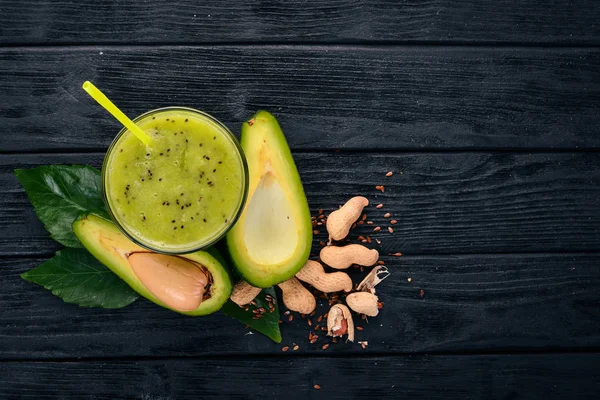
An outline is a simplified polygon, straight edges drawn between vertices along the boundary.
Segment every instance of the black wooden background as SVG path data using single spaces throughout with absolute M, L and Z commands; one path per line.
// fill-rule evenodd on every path
M 600 390 L 600 1 L 445 0 L 411 1 L 373 0 L 298 1 L 136 0 L 104 1 L 0 0 L 0 398 L 137 398 L 141 399 L 268 398 L 577 399 L 598 399 Z M 59 248 L 44 230 L 12 172 L 16 168 L 56 163 L 87 163 L 97 167 L 119 126 L 79 88 L 88 79 L 104 90 L 130 117 L 160 106 L 185 105 L 208 111 L 234 130 L 257 109 L 268 109 L 278 117 L 292 148 L 312 210 L 332 210 L 352 195 L 366 195 L 399 220 L 392 235 L 384 230 L 371 236 L 382 240 L 381 254 L 393 273 L 378 292 L 386 307 L 357 336 L 370 346 L 339 344 L 322 351 L 325 338 L 310 346 L 305 319 L 282 324 L 284 342 L 279 346 L 259 334 L 249 335 L 243 325 L 222 315 L 194 319 L 178 315 L 141 300 L 122 310 L 83 309 L 63 303 L 49 293 L 20 279 L 19 274 L 41 263 Z M 369 211 L 374 224 L 383 224 L 382 212 Z M 300 344 L 299 351 L 281 352 L 282 345 Z M 401 250 L 403 258 L 384 256 Z M 385 194 L 373 189 L 384 183 Z M 355 234 L 371 232 L 364 225 Z

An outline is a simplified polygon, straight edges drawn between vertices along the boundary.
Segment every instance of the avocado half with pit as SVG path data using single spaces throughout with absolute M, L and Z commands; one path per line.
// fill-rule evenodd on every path
M 245 279 L 252 285 L 265 288 L 292 278 L 308 260 L 312 242 L 312 227 L 309 208 L 300 177 L 283 133 L 275 117 L 266 111 L 260 111 L 242 125 L 240 142 L 248 163 L 249 175 L 249 185 L 248 196 L 244 210 L 234 227 L 229 231 L 226 238 L 228 250 L 235 267 Z
M 175 256 L 155 253 L 139 246 L 126 237 L 112 222 L 92 214 L 89 214 L 76 220 L 73 224 L 74 233 L 89 252 L 123 280 L 140 295 L 161 306 L 186 315 L 195 316 L 207 315 L 219 310 L 229 297 L 232 289 L 232 284 L 228 271 L 214 256 L 204 251 Z

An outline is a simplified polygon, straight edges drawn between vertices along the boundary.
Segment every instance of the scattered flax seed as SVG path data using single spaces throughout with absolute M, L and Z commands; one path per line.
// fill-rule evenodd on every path
M 298 344 L 297 346 L 296 344 L 293 348 L 293 351 L 297 351 L 299 348 Z
M 323 241 L 321 241 L 319 242 L 322 247 L 326 246 L 326 243 Z
M 402 253 L 398 252 L 394 253 L 390 253 L 389 255 L 393 256 L 398 257 L 402 256 Z
M 329 346 L 329 344 L 324 344 L 322 347 L 323 350 L 326 350 Z
M 318 324 L 317 324 L 314 329 L 316 331 L 318 331 L 320 329 L 320 325 Z
M 362 331 L 365 329 L 361 326 L 356 326 L 356 328 L 358 331 Z
M 293 315 L 289 315 L 288 320 L 290 323 L 293 319 Z
M 322 326 L 324 327 L 321 327 L 321 331 L 327 332 L 327 330 L 328 330 L 326 326 Z
M 313 388 L 317 390 L 321 389 L 321 386 L 317 384 L 316 384 L 312 387 L 315 387 Z
M 378 209 L 379 209 L 383 208 L 383 204 L 379 204 L 375 207 Z
M 363 221 L 364 221 L 368 218 L 367 217 L 366 213 L 363 213 L 361 219 Z
M 372 243 L 372 239 L 368 236 L 367 237 L 367 241 L 369 244 Z
M 385 304 L 384 302 L 378 302 L 377 304 L 377 308 L 379 309 L 383 309 Z
M 421 289 L 419 295 L 420 293 L 420 297 L 423 298 L 424 298 L 425 292 L 423 289 Z
M 363 239 L 359 241 L 363 242 L 361 243 L 367 243 L 367 239 Z
M 390 227 L 386 228 L 388 229 L 389 233 L 393 233 L 395 231 Z
M 324 219 L 325 217 L 325 215 L 321 215 L 323 214 L 320 215 L 316 218 L 320 219 Z
M 363 225 L 364 223 L 364 221 L 360 220 L 362 221 L 359 221 L 353 225 Z
M 323 209 L 319 209 L 318 212 L 319 215 L 322 215 L 323 213 Z
M 256 306 L 257 304 L 258 303 L 254 300 L 253 299 L 250 303 L 251 305 Z
M 393 174 L 392 170 L 391 172 L 390 170 L 387 174 L 386 172 L 386 177 L 391 177 Z
M 358 235 L 358 240 L 360 240 L 361 241 L 367 239 L 361 235 L 359 237 Z
M 391 220 L 390 223 L 393 224 L 397 224 L 397 220 Z
M 310 319 L 307 320 L 308 326 L 312 326 L 312 320 Z
M 368 341 L 360 341 L 358 342 L 364 350 L 365 349 L 366 349 L 368 345 Z
M 318 230 L 313 230 L 313 234 L 317 235 L 318 234 L 321 232 Z
M 287 352 L 289 350 L 289 346 L 284 346 L 282 349 L 283 352 Z
M 376 188 L 376 190 L 381 191 L 383 194 L 385 191 L 385 187 L 382 185 L 377 185 Z
M 386 263 L 384 261 L 380 260 L 376 262 L 378 263 L 376 264 L 380 265 L 384 265 Z
M 312 312 L 309 314 L 312 318 L 313 317 L 316 315 L 316 310 Z
M 373 221 L 366 221 L 367 225 L 373 225 Z
M 376 232 L 380 231 L 381 229 L 382 228 L 378 226 L 374 228 L 373 231 Z
M 391 213 L 387 212 L 389 213 L 384 214 L 384 218 L 389 218 L 391 215 Z
M 317 341 L 317 337 L 312 337 L 314 338 L 310 340 L 310 344 L 313 344 Z
M 409 277 L 407 280 L 409 283 L 412 282 L 412 278 Z
M 289 310 L 287 311 L 286 312 L 285 310 L 284 315 L 290 315 L 291 313 Z
M 322 322 L 323 316 L 319 316 L 317 319 L 317 322 L 320 322 L 318 323 Z

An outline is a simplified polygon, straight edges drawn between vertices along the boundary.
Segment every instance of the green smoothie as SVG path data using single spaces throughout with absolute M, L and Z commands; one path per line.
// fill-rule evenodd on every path
M 179 108 L 169 108 L 154 111 L 143 115 L 134 121 L 152 138 L 152 143 L 147 147 L 129 131 L 118 136 L 106 155 L 103 167 L 103 180 L 105 197 L 113 217 L 122 230 L 138 243 L 153 250 L 168 253 L 184 253 L 194 251 L 211 244 L 222 236 L 235 221 L 244 203 L 246 192 L 246 173 L 245 162 L 235 139 L 225 127 L 209 116 L 191 109 Z

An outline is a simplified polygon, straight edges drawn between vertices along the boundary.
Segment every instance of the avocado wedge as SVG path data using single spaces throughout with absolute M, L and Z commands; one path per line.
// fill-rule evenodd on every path
M 232 289 L 232 283 L 228 271 L 213 255 L 203 251 L 177 256 L 154 253 L 137 245 L 122 234 L 112 222 L 93 214 L 89 214 L 76 220 L 73 224 L 73 229 L 77 237 L 90 253 L 122 279 L 137 292 L 149 300 L 161 306 L 186 315 L 195 316 L 207 315 L 219 310 L 229 297 Z
M 265 288 L 289 279 L 299 271 L 308 259 L 312 242 L 312 227 L 309 208 L 299 175 L 284 135 L 275 117 L 266 111 L 260 111 L 242 125 L 241 144 L 247 159 L 249 171 L 249 189 L 246 205 L 238 221 L 228 233 L 226 239 L 228 249 L 234 265 L 247 282 L 255 286 Z

